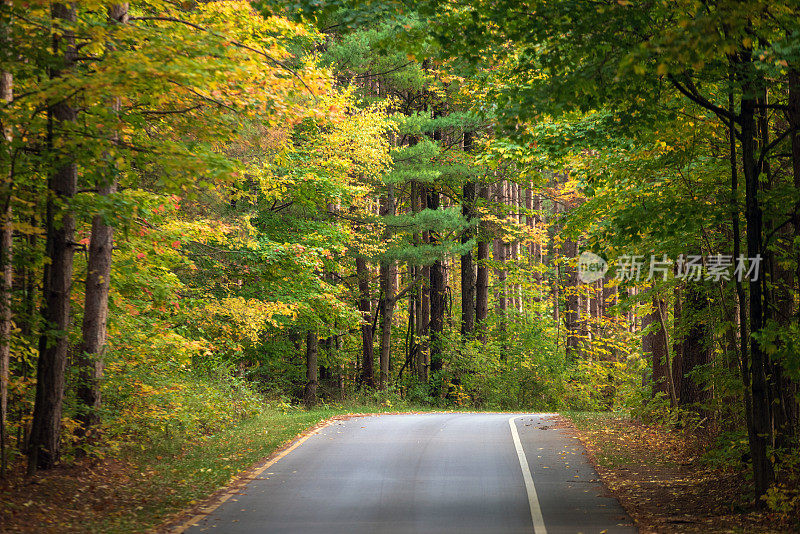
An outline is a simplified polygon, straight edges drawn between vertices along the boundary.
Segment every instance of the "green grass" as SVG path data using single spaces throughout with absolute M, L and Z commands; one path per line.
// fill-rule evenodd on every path
M 134 468 L 126 484 L 117 483 L 116 490 L 117 498 L 114 509 L 85 518 L 82 527 L 85 532 L 120 533 L 142 532 L 158 525 L 209 496 L 241 472 L 267 457 L 281 445 L 321 421 L 334 415 L 358 412 L 365 413 L 409 409 L 405 406 L 394 408 L 382 405 L 370 406 L 345 405 L 311 410 L 290 409 L 286 411 L 268 408 L 254 417 L 215 435 L 199 440 L 180 443 L 163 442 L 143 450 L 129 451 L 126 459 Z

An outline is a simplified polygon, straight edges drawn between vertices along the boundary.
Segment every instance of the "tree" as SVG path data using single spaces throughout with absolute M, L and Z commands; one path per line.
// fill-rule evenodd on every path
M 379 382 L 379 390 L 385 390 L 388 384 L 391 350 L 391 329 L 396 299 L 395 290 L 397 275 L 395 260 L 389 259 L 381 262 L 380 268 L 381 304 L 381 334 L 379 360 L 380 373 Z M 395 209 L 394 187 L 389 184 L 384 202 L 385 209 L 382 215 L 387 218 L 395 215 Z M 387 231 L 384 236 L 387 240 L 391 237 Z
M 699 10 L 691 3 L 653 5 L 621 3 L 604 6 L 538 2 L 525 8 L 536 13 L 537 17 L 520 17 L 512 3 L 477 1 L 448 10 L 438 16 L 436 30 L 440 42 L 480 65 L 487 55 L 499 54 L 510 41 L 515 52 L 510 61 L 516 65 L 509 85 L 497 95 L 498 108 L 512 124 L 536 119 L 549 112 L 553 117 L 573 118 L 575 112 L 585 113 L 604 108 L 619 115 L 614 128 L 624 133 L 631 125 L 646 126 L 663 119 L 655 107 L 631 109 L 632 102 L 644 102 L 666 94 L 679 95 L 725 126 L 730 125 L 740 143 L 741 166 L 744 177 L 744 207 L 746 254 L 753 259 L 764 252 L 772 236 L 765 225 L 764 199 L 759 197 L 759 181 L 770 155 L 790 134 L 786 128 L 770 142 L 758 134 L 756 119 L 760 109 L 789 110 L 785 104 L 768 102 L 762 96 L 768 75 L 784 80 L 800 58 L 785 52 L 788 43 L 797 43 L 784 22 L 797 15 L 794 5 L 774 16 L 765 4 L 716 4 Z M 749 279 L 746 295 L 739 294 L 740 305 L 747 296 L 748 308 L 740 327 L 742 380 L 747 391 L 744 397 L 757 495 L 762 495 L 773 481 L 773 469 L 766 449 L 771 440 L 769 390 L 778 388 L 761 338 L 771 335 L 772 295 L 763 291 L 763 280 Z M 608 133 L 609 128 L 592 128 L 572 137 L 591 151 L 609 146 L 597 133 Z M 739 99 L 738 110 L 720 103 L 719 93 L 733 92 Z M 734 218 L 734 248 L 738 249 L 739 230 Z M 418 9 L 433 17 L 433 3 Z M 788 192 L 785 198 L 792 203 L 796 195 Z M 664 93 L 662 83 L 670 84 L 670 92 Z M 609 30 L 597 33 L 599 26 Z
M 308 331 L 306 338 L 306 383 L 304 388 L 303 399 L 304 404 L 308 407 L 313 407 L 317 402 L 318 374 L 318 348 L 319 340 L 315 331 Z
M 476 277 L 473 258 L 473 251 L 471 247 L 461 255 L 460 264 L 462 301 L 461 336 L 471 336 L 475 328 L 476 316 L 476 306 L 475 302 L 476 288 Z M 475 216 L 476 186 L 474 181 L 468 178 L 464 183 L 462 190 L 462 215 L 466 221 L 471 221 Z M 461 233 L 461 243 L 465 246 L 470 245 L 475 238 L 475 228 L 470 225 Z M 463 137 L 463 147 L 465 152 L 471 153 L 474 148 L 473 133 L 465 131 Z
M 359 300 L 359 310 L 362 315 L 361 334 L 362 332 L 362 346 L 361 379 L 364 384 L 369 387 L 375 387 L 374 374 L 374 351 L 370 297 L 369 273 L 365 259 L 361 257 L 356 257 L 356 266 L 359 291 L 360 295 Z
M 84 432 L 100 422 L 98 413 L 101 406 L 101 389 L 100 382 L 103 372 L 103 352 L 105 348 L 108 313 L 108 300 L 109 296 L 114 229 L 105 219 L 103 214 L 96 214 L 92 220 L 92 225 L 85 287 L 82 341 L 79 350 L 81 365 L 80 385 L 77 394 L 86 411 L 81 418 Z M 108 19 L 111 24 L 126 24 L 128 20 L 128 3 L 110 5 L 108 12 Z M 117 177 L 112 175 L 115 171 L 112 164 L 111 169 L 112 176 L 105 177 L 103 183 L 98 184 L 99 195 L 107 197 L 117 192 Z M 121 97 L 114 97 L 111 106 L 114 112 L 118 114 L 121 109 Z M 119 131 L 112 134 L 112 145 L 119 144 Z
M 664 318 L 666 314 L 665 301 L 654 294 L 651 311 L 642 317 L 642 352 L 645 357 L 649 357 L 651 361 L 652 375 L 651 379 L 653 396 L 661 395 L 667 398 L 671 398 L 669 358 L 667 333 Z
M 47 202 L 47 250 L 50 261 L 45 269 L 44 282 L 44 308 L 42 313 L 46 326 L 39 343 L 36 396 L 28 453 L 28 472 L 32 473 L 39 469 L 50 469 L 58 461 L 60 453 L 60 431 L 67 358 L 73 264 L 75 220 L 73 213 L 63 207 L 75 196 L 77 189 L 77 163 L 67 149 L 78 115 L 72 96 L 59 96 L 49 103 L 48 113 L 53 123 L 50 149 L 54 151 L 56 163 L 50 177 L 50 188 L 52 195 Z M 51 78 L 69 77 L 75 66 L 77 55 L 75 36 L 69 25 L 78 21 L 75 5 L 54 4 L 52 8 L 54 24 L 64 26 L 53 38 L 53 54 L 58 66 L 51 70 Z M 53 148 L 57 140 L 62 148 Z
M 3 197 L 4 206 L 0 234 L 0 269 L 2 269 L 2 286 L 0 290 L 0 479 L 5 477 L 7 463 L 6 456 L 6 431 L 11 340 L 12 324 L 11 294 L 13 282 L 12 258 L 13 248 L 13 210 L 11 197 L 14 180 L 11 143 L 13 139 L 11 128 L 4 124 L 2 135 L 3 162 L 8 162 L 8 169 L 3 169 L 7 183 Z M 0 102 L 7 104 L 13 102 L 13 74 L 3 69 L 0 73 Z M 0 44 L 6 50 L 10 49 L 9 22 L 5 20 L 6 13 L 11 7 L 10 0 L 4 0 L 2 4 L 2 21 L 3 27 L 0 31 Z

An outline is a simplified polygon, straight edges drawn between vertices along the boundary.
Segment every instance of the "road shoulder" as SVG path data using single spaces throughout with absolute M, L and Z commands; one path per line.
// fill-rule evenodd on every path
M 753 509 L 747 499 L 748 485 L 743 472 L 715 469 L 703 464 L 701 457 L 705 449 L 703 441 L 696 437 L 655 425 L 647 425 L 613 414 L 570 414 L 554 419 L 559 428 L 578 437 L 587 449 L 589 459 L 607 487 L 634 520 L 642 533 L 696 532 L 700 533 L 733 532 L 776 532 L 769 516 Z

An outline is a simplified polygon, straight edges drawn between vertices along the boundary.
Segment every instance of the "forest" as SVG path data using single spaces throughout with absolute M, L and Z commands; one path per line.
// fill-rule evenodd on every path
M 304 413 L 308 410 L 445 410 L 612 413 L 704 438 L 708 454 L 730 469 L 747 472 L 750 503 L 796 524 L 800 506 L 800 9 L 798 1 L 497 0 L 429 1 L 117 0 L 3 0 L 0 4 L 0 268 L 0 476 L 13 481 L 83 462 L 120 458 L 158 442 L 187 443 L 239 427 L 263 413 Z

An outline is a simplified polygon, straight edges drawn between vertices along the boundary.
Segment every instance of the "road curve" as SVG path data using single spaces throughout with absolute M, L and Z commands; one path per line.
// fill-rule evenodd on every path
M 608 497 L 580 442 L 554 427 L 549 417 L 535 414 L 442 413 L 410 415 L 386 415 L 354 418 L 327 425 L 265 471 L 217 509 L 185 531 L 190 534 L 205 532 L 228 534 L 305 533 L 450 533 L 454 534 L 549 533 L 630 533 L 638 531 L 615 499 Z

